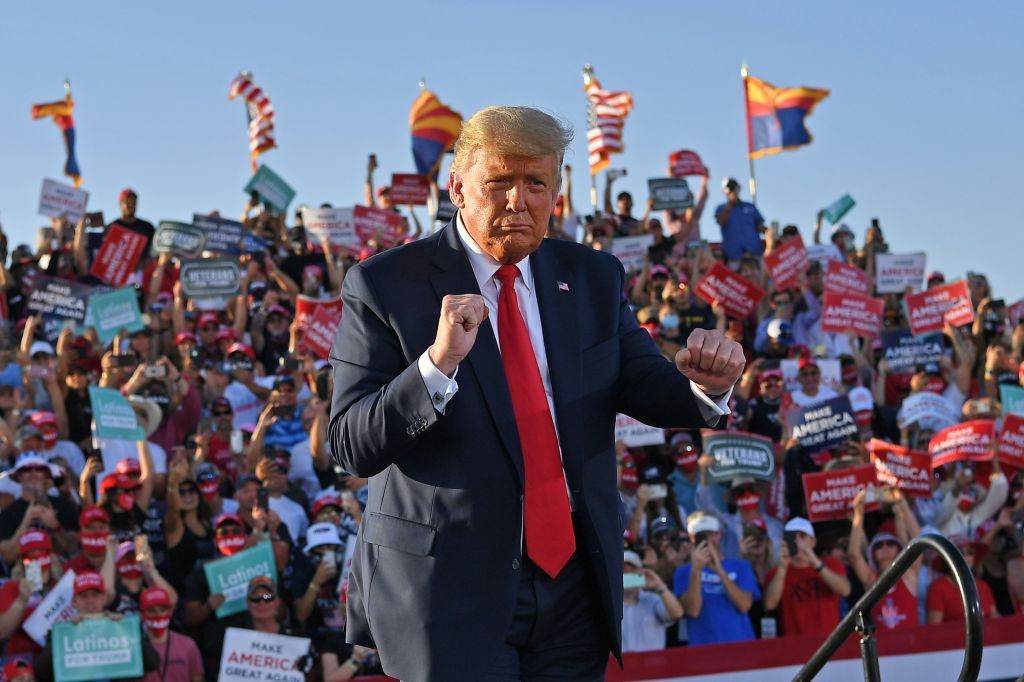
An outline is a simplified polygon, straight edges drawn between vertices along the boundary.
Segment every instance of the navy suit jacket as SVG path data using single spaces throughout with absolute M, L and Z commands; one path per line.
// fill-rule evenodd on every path
M 523 461 L 505 373 L 490 323 L 481 324 L 475 345 L 457 371 L 458 390 L 442 415 L 435 411 L 417 367 L 417 359 L 434 341 L 444 295 L 481 293 L 453 222 L 439 233 L 372 258 L 351 268 L 343 282 L 343 315 L 332 349 L 334 392 L 329 432 L 333 455 L 346 471 L 370 479 L 368 498 L 349 579 L 347 641 L 378 648 L 385 672 L 405 680 L 472 680 L 492 662 L 510 627 L 520 575 Z M 606 618 L 612 654 L 619 655 L 622 606 L 623 528 L 616 479 L 614 428 L 616 411 L 660 427 L 707 427 L 686 379 L 662 357 L 646 331 L 639 328 L 623 294 L 626 281 L 616 258 L 574 243 L 546 239 L 530 258 L 551 378 L 563 464 L 580 526 L 576 550 L 593 566 L 600 592 L 580 597 L 599 601 Z

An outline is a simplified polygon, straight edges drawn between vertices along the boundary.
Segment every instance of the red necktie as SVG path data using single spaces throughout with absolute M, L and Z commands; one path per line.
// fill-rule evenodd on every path
M 514 265 L 507 264 L 499 267 L 494 277 L 501 282 L 498 309 L 498 329 L 503 363 L 513 405 L 525 469 L 524 528 L 527 554 L 548 576 L 555 577 L 576 549 L 568 497 L 555 430 L 536 358 L 518 303 L 514 284 L 521 271 Z

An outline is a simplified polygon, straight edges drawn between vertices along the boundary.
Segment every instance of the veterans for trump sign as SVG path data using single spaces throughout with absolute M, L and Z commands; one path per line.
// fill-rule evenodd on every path
M 907 315 L 912 334 L 918 335 L 941 331 L 947 321 L 954 326 L 968 325 L 974 321 L 974 309 L 965 280 L 960 280 L 953 283 L 909 295 L 904 299 Z
M 824 332 L 843 333 L 850 331 L 863 338 L 874 338 L 880 333 L 884 308 L 884 300 L 856 294 L 839 294 L 827 292 L 823 296 L 821 326 Z
M 759 303 L 765 292 L 760 287 L 737 274 L 721 263 L 716 261 L 709 271 L 699 280 L 694 288 L 694 294 L 711 304 L 718 302 L 730 317 L 744 318 L 750 315 Z
M 757 435 L 740 431 L 721 432 L 709 430 L 702 430 L 703 452 L 714 460 L 706 472 L 713 481 L 723 481 L 738 477 L 751 477 L 770 481 L 775 479 L 775 468 L 774 445 L 770 439 Z
M 977 419 L 951 426 L 934 435 L 930 441 L 928 450 L 932 458 L 933 469 L 955 461 L 986 461 L 992 458 L 992 444 L 995 437 L 995 421 L 990 419 Z
M 859 432 L 852 410 L 849 398 L 845 394 L 822 402 L 811 404 L 793 412 L 789 420 L 792 430 L 792 437 L 796 438 L 802 446 L 811 451 L 820 451 L 843 445 L 853 435 Z
M 875 468 L 878 482 L 897 488 L 908 496 L 929 497 L 932 491 L 932 478 L 931 457 L 929 453 L 916 451 L 873 438 L 868 444 L 871 460 Z
M 874 465 L 864 465 L 850 468 L 803 474 L 802 481 L 809 521 L 814 522 L 846 519 L 852 512 L 852 502 L 857 493 L 876 483 L 876 471 Z M 865 511 L 871 511 L 878 508 L 878 502 L 865 502 Z

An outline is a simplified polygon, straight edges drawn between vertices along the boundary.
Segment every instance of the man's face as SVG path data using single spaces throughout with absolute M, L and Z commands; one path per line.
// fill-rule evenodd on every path
M 784 293 L 773 296 L 772 303 L 776 318 L 786 320 L 791 320 L 793 316 L 793 302 L 791 297 L 788 293 Z
M 484 252 L 503 264 L 516 263 L 537 249 L 545 235 L 558 191 L 558 161 L 555 155 L 528 157 L 511 155 L 480 149 L 469 154 L 466 167 L 460 171 L 453 171 L 450 178 L 451 198 L 460 211 L 467 230 Z
M 73 604 L 80 615 L 94 615 L 102 613 L 105 601 L 105 594 L 98 590 L 87 590 L 78 594 L 73 597 Z
M 798 375 L 798 380 L 804 393 L 812 395 L 817 393 L 820 383 L 820 369 L 815 365 L 808 365 L 799 370 Z
M 620 215 L 630 215 L 633 206 L 631 197 L 628 195 L 623 195 L 617 199 L 617 210 Z
M 134 218 L 136 213 L 137 197 L 132 194 L 128 194 L 120 203 L 120 208 L 122 213 L 122 217 L 129 218 Z
M 257 492 L 260 486 L 257 482 L 251 481 L 236 490 L 235 495 L 235 499 L 242 510 L 251 510 L 255 505 L 257 497 Z
M 27 466 L 18 471 L 18 482 L 24 491 L 34 493 L 32 494 L 45 492 L 52 485 L 51 472 L 47 466 Z M 32 442 L 38 441 L 41 443 L 38 438 L 31 438 Z M 38 450 L 38 443 L 36 447 Z

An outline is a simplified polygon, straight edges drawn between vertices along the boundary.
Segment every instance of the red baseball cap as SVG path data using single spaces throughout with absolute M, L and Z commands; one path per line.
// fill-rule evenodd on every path
M 214 522 L 214 528 L 218 528 L 225 523 L 233 523 L 243 528 L 245 527 L 244 521 L 238 514 L 231 512 L 226 512 L 219 515 Z
M 34 680 L 34 670 L 30 662 L 22 658 L 16 658 L 9 661 L 4 665 L 2 670 L 3 674 L 3 679 L 8 681 L 15 680 L 18 676 L 26 674 L 32 674 Z
M 137 459 L 131 458 L 124 458 L 118 462 L 115 469 L 116 473 L 128 475 L 129 474 L 141 474 L 141 464 Z
M 220 322 L 220 319 L 217 313 L 211 312 L 207 312 L 200 315 L 198 319 L 197 325 L 201 327 L 208 324 L 211 324 L 219 326 Z
M 167 591 L 159 587 L 152 587 L 142 591 L 140 598 L 140 609 L 146 609 L 155 606 L 164 606 L 171 607 L 172 605 L 170 597 Z
M 324 507 L 335 507 L 340 510 L 342 507 L 341 498 L 335 495 L 325 495 L 325 496 L 318 498 L 313 502 L 311 514 L 314 518 Z
M 811 366 L 818 368 L 818 365 L 816 361 L 813 357 L 804 357 L 799 360 L 798 365 L 798 370 L 802 370 L 806 367 Z
M 107 511 L 100 507 L 96 506 L 83 508 L 79 516 L 79 526 L 84 527 L 90 523 L 96 522 L 100 522 L 108 524 L 110 520 Z
M 104 582 L 102 577 L 99 573 L 92 571 L 87 571 L 75 575 L 73 591 L 75 595 L 81 594 L 83 592 L 91 590 L 104 591 Z
M 266 312 L 268 317 L 272 315 L 277 314 L 286 317 L 290 317 L 289 311 L 284 307 L 278 304 L 274 304 L 269 307 Z
M 185 343 L 190 343 L 195 344 L 197 340 L 195 334 L 190 331 L 182 331 L 175 336 L 175 345 L 181 345 Z
M 30 416 L 29 420 L 34 426 L 41 427 L 45 425 L 52 425 L 56 426 L 57 424 L 56 416 L 53 412 L 41 410 L 35 412 Z
M 52 549 L 52 543 L 49 535 L 41 530 L 33 529 L 24 533 L 19 540 L 19 547 L 21 555 L 25 556 L 32 552 L 45 552 L 49 553 Z
M 119 202 L 123 202 L 128 196 L 133 196 L 137 198 L 137 193 L 134 189 L 130 188 L 123 188 L 119 194 Z
M 234 329 L 230 327 L 222 327 L 216 332 L 215 339 L 217 341 L 226 340 L 237 341 L 238 337 Z
M 252 347 L 246 344 L 239 342 L 235 342 L 228 347 L 226 353 L 227 357 L 236 352 L 242 353 L 251 359 L 256 360 L 256 355 Z
M 384 185 L 377 189 L 376 193 L 378 197 L 382 197 L 390 192 L 390 186 Z

